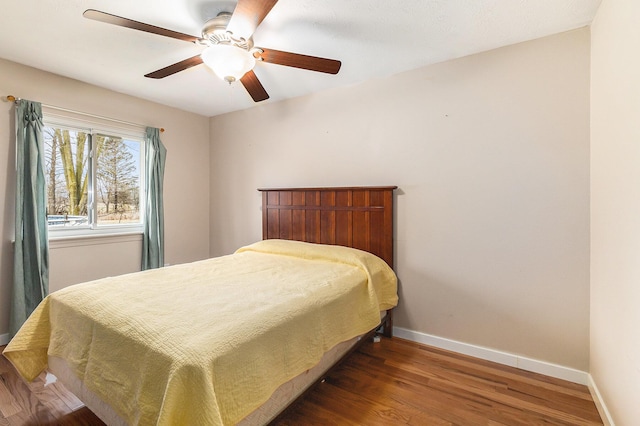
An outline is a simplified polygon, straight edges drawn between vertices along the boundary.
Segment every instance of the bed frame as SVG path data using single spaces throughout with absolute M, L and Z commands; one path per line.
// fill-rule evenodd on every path
M 280 188 L 258 189 L 262 194 L 263 239 L 284 239 L 345 246 L 371 252 L 384 260 L 392 269 L 394 265 L 394 249 L 393 192 L 397 186 L 382 186 L 378 187 L 335 187 L 313 188 Z M 382 324 L 382 331 L 385 336 L 392 337 L 392 310 L 388 310 Z
M 395 186 L 377 187 L 297 188 L 261 189 L 263 204 L 263 239 L 276 238 L 346 246 L 371 252 L 384 260 L 393 268 L 393 193 Z M 326 363 L 321 363 L 290 381 L 282 385 L 281 399 L 274 401 L 273 405 L 261 411 L 257 410 L 245 418 L 240 424 L 260 424 L 277 419 L 291 402 L 300 398 L 324 377 L 355 349 L 367 339 L 361 336 L 337 345 L 323 359 Z M 87 389 L 60 360 L 54 357 L 49 357 L 50 370 L 96 414 L 108 424 L 124 424 L 123 420 L 109 407 Z M 388 310 L 381 321 L 381 329 L 371 331 L 365 336 L 372 336 L 379 331 L 390 338 L 392 333 L 392 311 Z

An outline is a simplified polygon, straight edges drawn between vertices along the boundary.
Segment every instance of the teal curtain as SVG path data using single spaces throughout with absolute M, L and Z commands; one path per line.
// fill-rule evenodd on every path
M 164 266 L 164 226 L 163 203 L 163 183 L 166 155 L 166 150 L 160 139 L 160 131 L 156 128 L 147 127 L 145 138 L 146 159 L 145 170 L 145 181 L 147 189 L 145 207 L 142 264 L 142 270 L 157 268 Z
M 16 175 L 15 220 L 14 269 L 13 292 L 11 301 L 10 332 L 13 337 L 32 312 L 48 293 L 48 278 L 49 271 L 47 222 L 46 211 L 46 193 L 44 173 L 44 150 L 42 108 L 40 103 L 21 100 L 16 105 Z

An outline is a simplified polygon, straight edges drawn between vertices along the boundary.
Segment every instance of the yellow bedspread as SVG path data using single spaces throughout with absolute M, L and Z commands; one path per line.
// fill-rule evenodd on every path
M 277 387 L 316 364 L 324 352 L 338 343 L 369 331 L 379 323 L 379 311 L 392 308 L 397 302 L 396 275 L 381 259 L 364 252 L 347 248 L 279 240 L 267 240 L 239 249 L 235 254 L 198 262 L 99 280 L 66 288 L 50 295 L 44 300 L 5 349 L 4 354 L 27 380 L 32 380 L 47 367 L 47 354 L 67 360 L 81 380 L 130 424 L 151 425 L 228 425 L 236 423 L 267 400 Z

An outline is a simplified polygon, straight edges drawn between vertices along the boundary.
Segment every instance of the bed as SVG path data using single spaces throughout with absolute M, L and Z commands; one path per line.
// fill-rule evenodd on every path
M 263 240 L 238 249 L 233 255 L 90 282 L 66 288 L 47 297 L 3 352 L 25 379 L 32 379 L 47 368 L 107 424 L 199 424 L 266 424 L 358 343 L 360 337 L 381 326 L 386 335 L 391 335 L 391 310 L 397 304 L 396 279 L 393 269 L 393 187 L 359 187 L 355 188 L 300 188 L 262 189 Z

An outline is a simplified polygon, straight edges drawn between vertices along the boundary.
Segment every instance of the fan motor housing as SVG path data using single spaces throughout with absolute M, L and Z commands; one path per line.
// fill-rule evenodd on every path
M 234 37 L 232 33 L 227 31 L 226 29 L 232 15 L 230 12 L 220 12 L 217 16 L 207 21 L 204 26 L 202 32 L 202 40 L 204 44 L 212 45 L 219 44 L 226 44 L 235 46 L 247 50 L 252 49 L 254 44 L 252 37 L 248 39 Z

